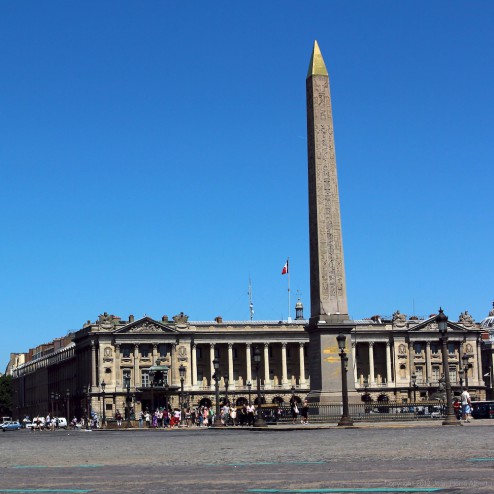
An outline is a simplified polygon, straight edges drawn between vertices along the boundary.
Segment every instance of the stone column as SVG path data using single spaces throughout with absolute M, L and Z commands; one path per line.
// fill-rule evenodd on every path
M 269 345 L 268 343 L 264 343 L 264 385 L 265 389 L 270 388 L 271 386 L 270 380 L 269 363 Z
M 300 341 L 299 346 L 299 367 L 300 377 L 299 382 L 300 386 L 304 386 L 306 385 L 305 374 L 305 368 L 304 347 L 304 343 Z
M 91 381 L 92 379 L 91 386 L 92 390 L 95 391 L 97 390 L 97 367 L 96 352 L 96 348 L 95 341 L 91 339 L 91 363 L 92 367 L 91 372 Z
M 356 347 L 357 343 L 354 341 L 353 340 L 351 347 L 352 356 L 353 368 L 353 373 L 355 386 L 358 380 L 357 370 L 356 359 Z M 358 385 L 360 386 L 360 382 Z
M 369 343 L 369 373 L 370 375 L 369 381 L 370 386 L 375 384 L 374 365 L 374 355 L 373 350 L 374 342 L 372 341 L 370 342 Z
M 138 377 L 139 369 L 139 345 L 135 343 L 134 348 L 134 388 L 136 387 L 139 381 L 139 375 Z
M 191 356 L 191 360 L 192 386 L 195 387 L 197 386 L 197 347 L 196 343 L 192 343 Z
M 409 340 L 408 345 L 409 358 L 408 363 L 408 374 L 407 379 L 408 377 L 408 383 L 410 383 L 411 377 L 414 371 L 414 357 L 413 342 Z
M 252 363 L 251 356 L 251 345 L 250 343 L 246 343 L 246 382 L 251 382 L 252 384 L 252 376 L 251 361 Z
M 229 386 L 234 389 L 235 387 L 234 377 L 233 366 L 233 343 L 228 343 L 228 372 Z
M 386 345 L 386 363 L 387 381 L 387 385 L 390 386 L 393 382 L 393 380 L 391 368 L 391 342 L 387 340 Z
M 431 350 L 430 345 L 431 347 L 431 343 L 428 339 L 426 342 L 426 383 L 430 383 L 432 380 L 432 373 Z
M 215 349 L 215 345 L 214 343 L 210 343 L 210 387 L 213 391 L 214 389 L 214 381 L 213 376 L 215 372 L 213 361 L 215 357 L 214 353 Z
M 477 340 L 476 353 L 477 373 L 479 386 L 484 386 L 484 382 L 482 370 L 481 353 L 481 341 L 479 337 Z
M 113 377 L 112 375 L 113 379 L 114 390 L 116 390 L 116 388 L 120 374 L 121 357 L 120 348 L 120 344 L 115 344 L 115 359 Z
M 282 366 L 282 381 L 281 383 L 283 387 L 287 387 L 288 383 L 287 376 L 287 358 L 286 349 L 287 343 L 282 341 L 281 346 Z
M 158 354 L 158 344 L 154 343 L 152 345 L 152 361 L 151 359 L 152 365 L 156 365 L 155 364 Z

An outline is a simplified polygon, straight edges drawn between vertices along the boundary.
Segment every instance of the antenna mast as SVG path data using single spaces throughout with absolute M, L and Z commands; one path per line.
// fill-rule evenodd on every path
M 249 307 L 250 319 L 252 322 L 254 313 L 254 308 L 252 300 L 252 286 L 250 276 L 249 277 L 249 284 L 248 288 L 249 302 Z

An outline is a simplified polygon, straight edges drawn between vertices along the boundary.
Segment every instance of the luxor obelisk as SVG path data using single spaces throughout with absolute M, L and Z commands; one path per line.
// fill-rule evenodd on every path
M 329 77 L 317 40 L 314 45 L 306 81 L 307 110 L 309 209 L 311 318 L 305 330 L 309 333 L 310 391 L 309 400 L 313 402 L 324 402 L 339 401 L 341 397 L 341 365 L 336 337 L 340 332 L 347 335 L 347 354 L 349 358 L 347 377 L 350 400 L 354 401 L 358 398 L 355 388 L 353 368 L 354 363 L 350 349 L 350 332 L 354 326 L 348 314 L 340 210 L 331 103 Z

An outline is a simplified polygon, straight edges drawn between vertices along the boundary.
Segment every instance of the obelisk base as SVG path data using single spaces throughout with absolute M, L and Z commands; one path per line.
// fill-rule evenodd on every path
M 355 327 L 353 321 L 349 320 L 347 316 L 338 315 L 332 316 L 327 315 L 311 319 L 305 329 L 309 335 L 310 391 L 307 398 L 310 403 L 316 403 L 325 404 L 342 402 L 342 381 L 340 353 L 336 337 L 340 334 L 346 335 L 346 352 L 348 359 L 347 376 L 348 400 L 350 404 L 361 403 L 361 398 L 355 387 L 354 376 L 354 361 L 352 356 L 350 335 L 351 330 Z

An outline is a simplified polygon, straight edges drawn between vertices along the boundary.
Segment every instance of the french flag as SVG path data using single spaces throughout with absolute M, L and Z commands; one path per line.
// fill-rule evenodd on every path
M 288 273 L 289 271 L 289 264 L 288 260 L 287 260 L 282 270 L 281 274 L 283 275 Z

